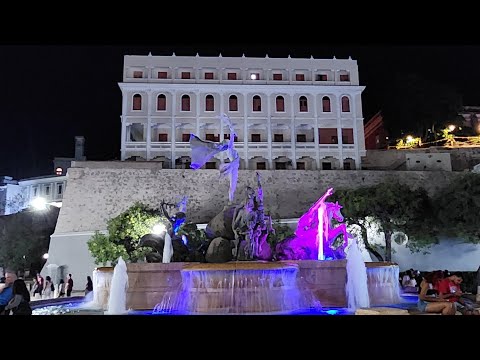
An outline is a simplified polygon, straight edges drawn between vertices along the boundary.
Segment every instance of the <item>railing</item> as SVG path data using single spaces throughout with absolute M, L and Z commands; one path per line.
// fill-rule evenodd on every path
M 316 144 L 312 142 L 299 142 L 295 143 L 289 142 L 272 142 L 271 146 L 272 150 L 283 149 L 291 149 L 293 146 L 296 149 L 315 149 Z M 151 142 L 150 149 L 159 151 L 164 150 L 170 150 L 173 142 Z M 126 150 L 145 150 L 147 146 L 145 142 L 127 142 L 125 145 Z M 248 142 L 248 149 L 268 149 L 268 142 Z M 339 144 L 319 144 L 318 146 L 320 150 L 339 150 Z M 191 149 L 189 142 L 175 142 L 174 145 L 177 150 Z M 343 144 L 342 149 L 345 150 L 355 150 L 355 144 Z M 241 151 L 244 146 L 244 142 L 235 142 L 234 146 L 237 151 Z

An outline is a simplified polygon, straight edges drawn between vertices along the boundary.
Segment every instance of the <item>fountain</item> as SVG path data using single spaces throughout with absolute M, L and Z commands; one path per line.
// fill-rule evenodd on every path
M 256 221 L 265 221 L 263 210 L 263 194 L 258 173 L 259 192 L 247 187 L 247 198 L 243 206 L 235 208 L 231 226 L 238 241 L 245 246 L 239 249 L 244 256 L 242 260 L 218 263 L 127 264 L 130 286 L 127 291 L 127 305 L 133 309 L 151 310 L 155 313 L 214 314 L 285 314 L 304 309 L 326 307 L 347 307 L 354 312 L 358 308 L 367 308 L 371 305 L 400 303 L 398 284 L 398 267 L 394 264 L 378 263 L 366 266 L 355 240 L 348 244 L 352 236 L 346 231 L 340 204 L 324 201 L 327 197 L 333 194 L 333 188 L 329 188 L 321 198 L 299 219 L 295 235 L 279 243 L 276 248 L 277 262 L 260 261 L 260 245 L 265 243 L 265 239 L 261 240 L 261 235 L 268 231 L 265 224 L 257 227 Z M 339 235 L 343 235 L 343 241 L 340 245 L 334 246 Z M 331 219 L 341 223 L 332 227 Z
M 349 246 L 347 256 L 347 274 L 346 293 L 348 301 L 348 309 L 355 310 L 360 307 L 369 307 L 370 305 L 369 293 L 367 285 L 367 270 L 356 240 L 355 238 Z
M 104 314 L 114 315 L 118 315 L 125 314 L 128 312 L 126 308 L 126 290 L 128 287 L 128 280 L 127 267 L 125 262 L 122 257 L 119 257 L 118 261 L 114 269 L 110 290 L 108 302 L 108 306 L 107 310 Z
M 196 264 L 186 265 L 181 271 L 182 283 L 180 291 L 166 294 L 161 302 L 155 306 L 153 313 L 166 313 L 176 312 L 190 314 L 282 314 L 305 308 L 319 308 L 320 305 L 309 292 L 302 292 L 297 285 L 298 264 L 292 263 L 252 262 L 232 262 L 221 264 Z

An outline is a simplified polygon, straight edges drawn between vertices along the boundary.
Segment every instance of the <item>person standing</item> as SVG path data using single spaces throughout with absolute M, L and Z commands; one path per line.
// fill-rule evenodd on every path
M 73 283 L 72 274 L 68 274 L 67 287 L 66 289 L 67 297 L 70 297 L 73 289 Z
M 93 284 L 92 280 L 90 276 L 87 276 L 87 281 L 85 289 L 85 296 L 92 291 L 93 291 Z
M 60 297 L 64 297 L 65 295 L 65 281 L 62 279 L 60 279 L 60 281 L 58 285 L 58 298 Z
M 13 284 L 17 278 L 15 273 L 8 271 L 5 274 L 5 286 L 4 288 L 0 290 L 0 314 L 4 314 L 6 306 L 13 297 L 14 296 L 13 291 Z

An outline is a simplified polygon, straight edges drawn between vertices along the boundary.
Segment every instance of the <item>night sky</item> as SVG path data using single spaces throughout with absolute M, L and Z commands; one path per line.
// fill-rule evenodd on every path
M 402 46 L 380 45 L 357 46 L 347 45 L 338 46 L 311 44 L 277 44 L 231 45 L 195 44 L 141 46 L 99 45 L 91 46 L 75 45 L 0 45 L 0 90 L 1 118 L 0 141 L 0 176 L 8 175 L 18 179 L 53 174 L 53 157 L 74 157 L 74 136 L 83 135 L 86 139 L 86 155 L 88 160 L 107 160 L 120 159 L 120 133 L 121 93 L 117 83 L 122 81 L 124 55 L 171 55 L 173 51 L 178 55 L 194 56 L 198 52 L 200 56 L 233 56 L 264 57 L 266 53 L 271 57 L 293 57 L 338 58 L 343 59 L 349 56 L 358 61 L 360 81 L 366 88 L 362 96 L 364 119 L 368 119 L 383 107 L 380 98 L 380 88 L 388 83 L 391 75 L 397 71 L 416 73 L 426 79 L 440 81 L 456 89 L 463 97 L 463 105 L 480 105 L 480 68 L 478 60 L 480 56 L 480 45 L 445 46 Z

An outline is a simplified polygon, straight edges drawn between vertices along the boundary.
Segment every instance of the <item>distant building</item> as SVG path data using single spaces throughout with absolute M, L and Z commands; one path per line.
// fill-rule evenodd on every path
M 229 137 L 228 128 L 215 117 L 224 112 L 230 117 L 238 134 L 235 146 L 241 158 L 240 169 L 276 170 L 361 169 L 361 157 L 365 155 L 365 147 L 361 95 L 364 87 L 359 85 L 357 61 L 350 59 L 317 59 L 269 58 L 177 56 L 150 56 L 124 56 L 123 82 L 119 84 L 122 94 L 121 160 L 157 161 L 162 163 L 163 168 L 180 169 L 189 168 L 191 152 L 189 142 L 191 132 L 202 139 L 218 142 Z M 223 153 L 204 167 L 211 169 L 218 168 Z
M 384 125 L 383 117 L 380 110 L 364 125 L 365 143 L 365 150 L 387 149 L 389 141 L 388 132 Z
M 55 157 L 53 161 L 54 165 L 54 170 L 56 175 L 66 175 L 67 169 L 71 167 L 72 161 L 85 161 L 86 159 L 84 154 L 85 138 L 82 136 L 75 136 L 75 154 L 74 158 Z
M 480 114 L 480 106 L 464 106 L 460 113 L 458 114 L 464 117 L 465 121 L 464 125 L 472 128 L 477 135 L 480 134 L 480 128 L 479 124 Z
M 67 169 L 71 167 L 72 161 L 85 161 L 84 148 L 85 138 L 82 136 L 75 136 L 75 158 L 64 158 L 56 157 L 53 161 L 55 175 L 48 175 L 18 180 L 14 180 L 12 177 L 6 176 L 0 177 L 0 216 L 12 214 L 20 211 L 26 208 L 35 197 L 42 197 L 49 204 L 61 207 L 64 192 L 66 188 L 67 178 Z

